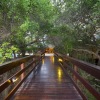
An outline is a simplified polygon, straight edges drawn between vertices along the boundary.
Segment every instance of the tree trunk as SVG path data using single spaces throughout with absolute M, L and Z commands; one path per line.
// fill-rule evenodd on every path
M 21 49 L 22 57 L 25 57 L 25 52 L 27 52 L 23 49 L 22 51 Z
M 25 52 L 22 52 L 22 57 L 25 57 Z
M 16 55 L 14 50 L 13 52 L 14 60 L 16 57 Z

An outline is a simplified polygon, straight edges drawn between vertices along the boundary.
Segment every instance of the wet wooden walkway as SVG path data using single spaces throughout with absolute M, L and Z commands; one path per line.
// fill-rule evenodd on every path
M 41 68 L 35 77 L 32 76 L 34 76 L 32 72 L 31 74 L 24 83 L 23 83 L 15 94 L 12 100 L 82 100 L 82 99 L 73 85 L 68 77 L 65 77 L 65 76 L 60 66 L 54 62 L 54 57 L 52 56 L 48 57 L 44 57 L 46 58 L 42 61 L 42 65 Z

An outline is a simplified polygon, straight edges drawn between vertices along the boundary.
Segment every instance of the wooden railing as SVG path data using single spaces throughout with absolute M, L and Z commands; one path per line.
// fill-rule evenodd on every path
M 37 54 L 35 55 L 22 58 L 9 62 L 4 64 L 0 65 L 0 75 L 2 75 L 17 67 L 22 67 L 23 67 L 22 69 L 20 68 L 20 70 L 18 71 L 16 71 L 16 73 L 6 80 L 1 84 L 0 85 L 0 93 L 1 93 L 6 90 L 9 86 L 14 85 L 14 86 L 10 91 L 5 98 L 2 99 L 7 100 L 9 100 L 14 94 L 18 89 L 20 86 L 30 74 L 33 70 L 34 75 L 35 74 L 40 66 L 39 65 L 41 61 L 44 56 L 44 53 L 40 53 L 42 54 Z M 20 79 L 20 78 L 23 73 L 26 73 L 26 75 Z M 18 81 L 17 83 L 15 82 Z
M 84 94 L 82 90 L 85 88 L 85 89 L 89 91 L 90 95 L 91 93 L 94 99 L 90 99 L 93 100 L 100 100 L 100 91 L 96 90 L 95 87 L 92 86 L 88 80 L 83 77 L 88 75 L 89 75 L 89 76 L 99 80 L 100 82 L 100 67 L 89 63 L 87 63 L 83 61 L 75 59 L 71 57 L 65 56 L 61 54 L 57 53 L 54 54 L 56 55 L 58 59 L 62 59 L 60 60 L 59 61 L 61 65 L 63 70 L 68 77 L 69 75 L 69 77 L 74 85 L 75 85 L 76 88 L 80 94 L 82 96 L 83 100 L 89 100 L 85 94 Z M 87 73 L 82 76 L 81 74 L 83 70 L 84 74 L 85 73 Z
M 89 62 L 93 64 L 100 65 L 99 63 L 100 59 L 100 55 L 97 53 L 99 53 L 99 49 L 97 52 L 90 51 L 85 49 L 73 49 L 72 52 L 71 56 L 78 59 L 88 62 Z

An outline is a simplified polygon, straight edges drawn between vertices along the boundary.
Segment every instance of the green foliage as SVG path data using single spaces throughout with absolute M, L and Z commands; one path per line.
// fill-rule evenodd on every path
M 20 52 L 26 52 L 28 44 L 30 44 L 35 40 L 39 40 L 43 39 L 44 35 L 47 35 L 48 39 L 45 42 L 46 45 L 46 42 L 52 43 L 56 46 L 59 47 L 58 45 L 65 49 L 66 52 L 70 52 L 67 50 L 74 48 L 78 46 L 83 46 L 87 43 L 92 44 L 99 44 L 99 40 L 96 40 L 93 34 L 97 32 L 96 27 L 99 26 L 100 20 L 99 21 L 100 10 L 99 12 L 100 4 L 100 0 L 53 0 L 52 1 L 51 3 L 51 0 L 16 0 L 18 1 L 12 0 L 1 0 L 0 3 L 0 28 L 3 27 L 2 35 L 1 35 L 3 39 L 9 35 L 3 35 L 5 33 L 11 35 L 9 39 L 8 39 L 11 43 L 12 45 L 16 45 L 18 49 L 19 47 Z M 80 42 L 79 44 L 78 40 L 82 40 L 81 44 Z M 90 41 L 93 40 L 93 43 Z M 39 44 L 41 45 L 41 41 Z
M 15 52 L 19 51 L 17 50 L 19 49 L 14 46 L 10 46 L 10 43 L 6 42 L 4 42 L 0 47 L 0 64 L 1 64 L 7 60 L 7 59 L 12 58 L 13 51 Z
M 57 18 L 56 23 L 56 25 L 57 27 L 62 25 L 63 28 L 58 30 L 60 30 L 59 32 L 61 32 L 61 30 L 62 30 L 66 32 L 64 33 L 63 34 L 64 37 L 69 37 L 64 39 L 66 39 L 66 44 L 64 41 L 65 45 L 62 47 L 66 48 L 65 47 L 67 48 L 67 45 L 71 45 L 71 47 L 75 48 L 79 47 L 83 47 L 87 44 L 90 44 L 99 45 L 99 41 L 100 39 L 96 39 L 94 35 L 94 34 L 98 34 L 98 28 L 100 24 L 100 17 L 99 19 L 100 13 L 99 14 L 100 5 L 99 7 L 100 3 L 100 0 L 73 0 L 67 1 L 69 0 L 63 0 L 65 1 L 60 1 L 54 2 L 55 6 L 59 9 L 60 9 L 59 18 Z M 69 26 L 70 28 L 69 32 L 67 32 L 64 25 Z M 55 34 L 59 33 L 57 32 L 59 31 L 55 31 Z M 60 4 L 62 5 L 60 6 L 55 4 Z M 63 6 L 64 8 L 63 10 L 61 6 Z M 71 40 L 73 42 L 67 42 Z M 79 41 L 81 40 L 81 42 L 77 42 Z M 70 33 L 72 34 L 69 34 Z
M 18 47 L 20 51 L 25 53 L 27 46 L 29 43 L 33 42 L 34 35 L 37 34 L 35 38 L 36 38 L 40 36 L 44 36 L 43 34 L 49 33 L 52 26 L 53 28 L 53 24 L 55 17 L 55 11 L 53 6 L 52 5 L 50 1 L 46 0 L 16 0 L 18 1 L 12 0 L 7 0 L 5 1 L 1 0 L 0 2 L 1 6 L 0 6 L 2 10 L 0 10 L 0 14 L 1 18 L 0 19 L 1 25 L 0 27 L 4 27 L 7 30 L 6 33 L 4 30 L 2 34 L 3 36 L 4 36 L 3 40 L 6 36 L 6 35 L 5 36 L 3 35 L 4 33 L 7 34 L 7 33 L 11 34 L 10 38 L 8 39 L 11 43 L 12 44 L 17 46 Z

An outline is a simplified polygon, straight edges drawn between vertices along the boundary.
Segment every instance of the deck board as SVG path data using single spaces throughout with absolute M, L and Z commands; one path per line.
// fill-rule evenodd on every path
M 68 77 L 65 77 L 65 75 L 62 70 L 60 66 L 58 64 L 54 63 L 54 57 L 52 56 L 50 57 L 45 57 L 45 58 L 41 67 L 41 68 L 35 77 L 33 77 L 33 73 L 31 73 L 29 77 L 26 80 L 20 87 L 13 97 L 13 99 L 11 100 L 82 100 L 82 99 L 73 85 Z

